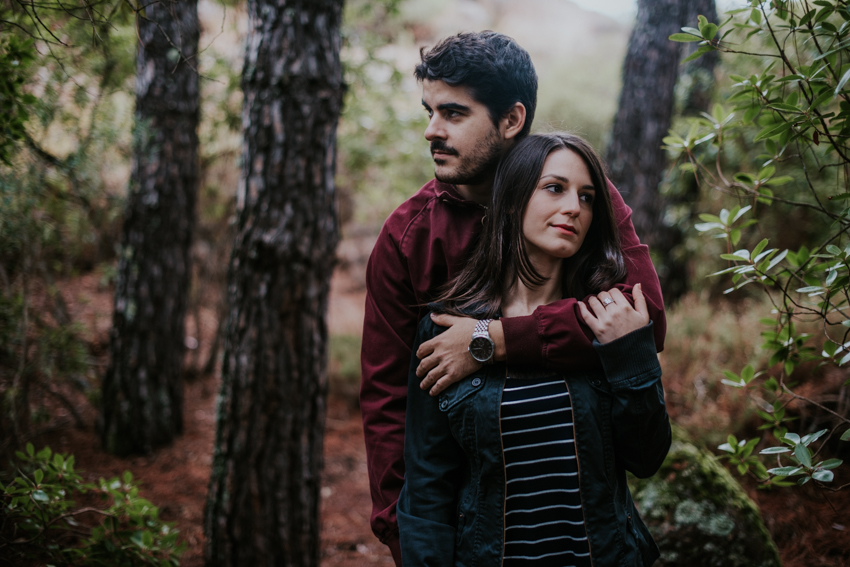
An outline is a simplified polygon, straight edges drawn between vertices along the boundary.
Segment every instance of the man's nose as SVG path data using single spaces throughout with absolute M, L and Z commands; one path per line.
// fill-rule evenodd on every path
M 430 119 L 427 127 L 424 133 L 424 137 L 429 141 L 437 139 L 445 139 L 446 137 L 443 122 L 438 114 L 436 112 Z

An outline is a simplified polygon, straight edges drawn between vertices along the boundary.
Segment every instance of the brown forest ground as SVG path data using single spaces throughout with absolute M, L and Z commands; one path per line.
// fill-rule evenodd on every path
M 184 434 L 171 445 L 145 457 L 117 458 L 101 451 L 94 430 L 94 411 L 87 403 L 80 406 L 85 428 L 75 428 L 71 419 L 59 419 L 68 425 L 53 428 L 33 440 L 37 447 L 48 445 L 55 450 L 75 455 L 78 468 L 91 480 L 118 475 L 128 469 L 142 484 L 142 495 L 160 508 L 162 518 L 176 523 L 188 547 L 181 563 L 184 567 L 202 566 L 203 534 L 202 522 L 215 434 L 215 402 L 219 379 L 211 377 L 187 382 L 185 393 Z M 322 531 L 321 555 L 323 567 L 392 566 L 390 555 L 371 533 L 368 523 L 370 504 L 360 413 L 353 400 L 330 398 L 327 412 L 321 511 Z M 850 489 L 833 494 L 812 488 L 766 492 L 747 485 L 747 490 L 758 505 L 779 548 L 785 567 L 838 567 L 850 565 Z M 91 333 L 90 340 L 104 351 L 110 321 L 111 293 L 98 285 L 99 275 L 90 274 L 63 285 L 63 293 L 75 318 L 84 322 Z M 343 276 L 334 279 L 329 322 L 332 331 L 345 333 L 357 332 L 363 303 L 363 290 Z M 200 340 L 202 361 L 216 325 L 213 310 L 202 310 L 200 332 L 190 329 Z

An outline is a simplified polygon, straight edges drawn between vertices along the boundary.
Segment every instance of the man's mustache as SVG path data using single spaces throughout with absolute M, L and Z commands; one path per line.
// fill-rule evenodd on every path
M 447 145 L 442 140 L 436 140 L 431 142 L 430 146 L 430 150 L 432 154 L 436 151 L 451 155 L 458 155 L 458 152 L 453 148 Z

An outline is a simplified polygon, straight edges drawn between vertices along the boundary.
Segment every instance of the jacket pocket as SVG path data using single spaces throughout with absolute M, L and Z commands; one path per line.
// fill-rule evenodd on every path
M 448 412 L 463 400 L 478 391 L 482 389 L 487 379 L 484 373 L 478 372 L 463 379 L 447 388 L 439 397 L 439 409 L 443 412 Z

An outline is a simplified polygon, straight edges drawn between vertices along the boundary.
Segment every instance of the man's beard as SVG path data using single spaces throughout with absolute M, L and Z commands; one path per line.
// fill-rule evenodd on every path
M 460 164 L 452 171 L 440 174 L 435 168 L 435 176 L 440 182 L 457 185 L 478 185 L 483 183 L 494 174 L 502 153 L 502 140 L 494 128 L 485 140 L 480 144 L 466 157 L 460 159 Z M 437 149 L 442 150 L 448 150 L 458 155 L 456 151 L 444 145 L 440 140 L 432 142 L 431 147 L 432 152 Z

